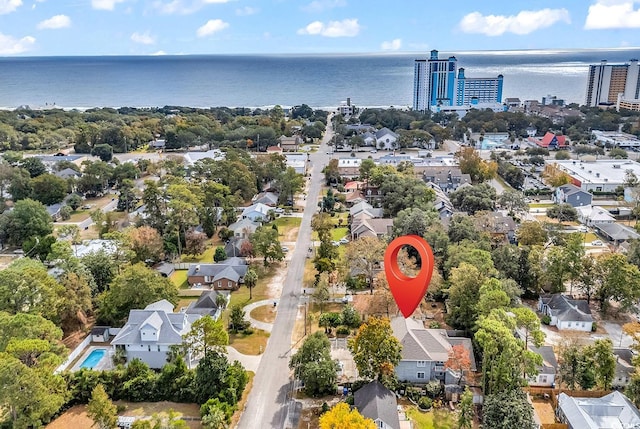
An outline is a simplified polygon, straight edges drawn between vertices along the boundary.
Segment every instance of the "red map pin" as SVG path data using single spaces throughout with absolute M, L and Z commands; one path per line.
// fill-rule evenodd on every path
M 426 293 L 431 280 L 434 264 L 434 259 L 432 250 L 428 243 L 422 238 L 416 235 L 408 235 L 396 238 L 389 244 L 385 252 L 384 261 L 384 265 L 387 281 L 397 305 L 405 318 L 410 317 Z M 398 264 L 398 254 L 403 246 L 411 246 L 417 250 L 421 258 L 421 269 L 416 277 L 409 277 L 402 272 Z

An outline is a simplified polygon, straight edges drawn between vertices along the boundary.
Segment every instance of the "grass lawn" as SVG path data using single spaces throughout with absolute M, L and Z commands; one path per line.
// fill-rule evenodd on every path
M 89 218 L 90 216 L 90 210 L 86 210 L 78 209 L 80 210 L 72 211 L 72 213 L 70 219 L 63 222 L 69 222 L 78 223 L 83 221 Z
M 504 188 L 506 190 L 513 190 L 513 187 L 506 182 L 501 176 L 497 175 L 495 176 L 495 180 L 501 184 Z
M 549 208 L 555 205 L 551 203 L 530 203 L 529 205 L 530 209 L 539 208 Z
M 426 412 L 419 411 L 415 406 L 406 408 L 406 415 L 412 420 L 415 429 L 434 429 L 434 419 L 438 420 L 438 428 L 446 429 L 449 428 L 453 429 L 455 426 L 455 418 L 449 411 L 445 410 L 434 412 L 433 410 Z
M 279 217 L 271 223 L 277 225 L 278 229 L 279 236 L 285 238 L 284 242 L 285 241 L 296 241 L 290 239 L 290 232 L 295 229 L 299 228 L 301 223 L 302 218 L 296 217 Z
M 258 275 L 258 280 L 257 284 L 252 291 L 252 299 L 249 301 L 249 288 L 245 286 L 241 286 L 238 290 L 232 292 L 229 305 L 231 307 L 237 304 L 244 306 L 251 302 L 263 300 L 269 298 L 267 291 L 267 287 L 276 271 L 275 263 L 270 264 L 268 267 L 264 267 L 261 262 L 252 264 L 252 266 L 256 271 Z
M 267 323 L 274 323 L 276 316 L 276 311 L 272 305 L 266 305 L 259 307 L 255 308 L 251 311 L 250 315 L 253 319 Z
M 348 228 L 344 227 L 340 227 L 338 228 L 334 228 L 332 231 L 332 240 L 337 241 L 343 238 L 348 235 Z
M 174 311 L 179 311 L 183 308 L 187 308 L 191 303 L 196 301 L 199 297 L 185 297 L 179 299 L 176 305 L 176 310 Z
M 171 275 L 169 279 L 174 284 L 180 289 L 185 289 L 189 288 L 189 285 L 187 281 L 187 276 L 188 270 L 175 270 Z
M 259 355 L 265 350 L 270 334 L 265 331 L 253 328 L 253 333 L 249 335 L 245 335 L 241 333 L 235 334 L 229 334 L 229 345 L 235 348 L 240 353 L 248 355 Z

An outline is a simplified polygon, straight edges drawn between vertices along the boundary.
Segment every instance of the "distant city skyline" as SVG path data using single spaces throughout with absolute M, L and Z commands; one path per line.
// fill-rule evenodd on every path
M 640 0 L 555 0 L 523 1 L 485 0 L 481 2 L 457 2 L 453 8 L 451 3 L 413 0 L 392 3 L 381 0 L 217 0 L 0 0 L 0 56 L 15 56 L 213 54 L 250 54 L 427 52 L 435 48 L 443 52 L 486 50 L 573 49 L 640 47 Z

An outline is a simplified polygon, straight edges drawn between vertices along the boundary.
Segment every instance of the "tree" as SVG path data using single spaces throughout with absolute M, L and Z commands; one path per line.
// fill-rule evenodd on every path
M 525 246 L 542 245 L 546 243 L 548 238 L 548 234 L 540 222 L 534 221 L 524 221 L 521 225 L 517 232 L 518 243 Z
M 526 202 L 525 195 L 521 192 L 516 190 L 506 189 L 500 196 L 498 202 L 501 206 L 505 208 L 510 212 L 516 213 L 517 212 L 524 212 L 528 211 L 529 206 Z
M 68 186 L 65 180 L 52 174 L 46 173 L 32 179 L 31 183 L 32 189 L 32 198 L 46 205 L 51 205 L 59 203 L 63 201 L 67 194 L 67 190 Z
M 362 273 L 365 277 L 368 283 L 370 289 L 370 293 L 373 294 L 374 280 L 375 275 L 380 266 L 381 261 L 383 260 L 386 247 L 386 243 L 375 237 L 362 237 L 353 241 L 348 244 L 345 256 L 349 267 L 357 272 Z
M 493 211 L 497 197 L 495 188 L 485 183 L 480 184 L 467 187 L 462 187 L 453 192 L 449 195 L 450 200 L 454 207 L 471 215 L 475 214 L 478 211 Z
M 450 310 L 447 316 L 447 322 L 456 329 L 462 329 L 470 332 L 474 325 L 477 318 L 477 303 L 479 299 L 479 294 L 480 288 L 485 278 L 476 267 L 464 262 L 458 267 L 451 270 L 449 294 L 449 306 Z
M 59 315 L 61 327 L 68 333 L 80 328 L 86 320 L 87 316 L 92 309 L 91 290 L 88 282 L 86 276 L 81 276 L 74 272 L 68 271 L 63 274 L 59 279 L 60 283 L 64 289 L 63 298 L 60 303 Z
M 229 317 L 229 330 L 234 333 L 243 331 L 249 327 L 249 322 L 245 320 L 245 312 L 240 304 L 236 304 L 231 307 L 231 311 Z
M 524 332 L 524 348 L 528 349 L 530 340 L 534 347 L 539 347 L 543 344 L 545 335 L 540 326 L 540 320 L 534 311 L 526 307 L 521 307 L 510 310 L 515 314 L 516 320 L 516 326 Z
M 598 339 L 592 344 L 586 347 L 585 355 L 589 357 L 594 372 L 596 385 L 599 388 L 603 390 L 607 390 L 611 389 L 613 380 L 615 376 L 617 361 L 616 357 L 613 353 L 613 345 L 611 339 L 607 338 L 605 339 Z
M 596 290 L 595 294 L 601 306 L 602 312 L 606 314 L 609 308 L 610 301 L 615 301 L 620 305 L 619 311 L 625 312 L 634 306 L 640 296 L 640 271 L 637 266 L 627 263 L 625 255 L 618 253 L 602 255 L 596 261 L 596 273 L 595 278 Z
M 244 281 L 245 285 L 249 288 L 250 296 L 249 300 L 252 300 L 252 291 L 253 289 L 256 285 L 258 280 L 258 276 L 256 272 L 253 268 L 249 267 L 244 277 Z
M 526 395 L 521 389 L 513 389 L 502 392 L 486 395 L 483 407 L 483 427 L 494 429 L 510 429 L 514 428 L 533 429 L 537 427 L 534 421 L 532 405 L 528 401 Z
M 359 374 L 366 379 L 377 379 L 384 384 L 391 384 L 395 378 L 395 366 L 399 363 L 401 356 L 400 352 L 402 347 L 399 341 L 394 337 L 389 320 L 385 318 L 370 317 L 358 330 L 356 336 L 348 340 L 348 347 L 353 355 Z
M 469 350 L 467 350 L 462 344 L 458 344 L 453 346 L 449 351 L 448 356 L 448 360 L 445 362 L 444 367 L 451 370 L 456 374 L 458 374 L 458 385 L 460 385 L 464 376 L 465 372 L 468 372 L 471 368 L 471 363 Z
M 618 159 L 624 159 L 628 158 L 628 154 L 627 151 L 621 148 L 614 147 L 609 151 L 609 155 L 611 158 Z
M 230 365 L 225 355 L 216 352 L 212 352 L 202 359 L 197 366 L 193 388 L 196 402 L 204 404 L 212 398 L 216 398 L 233 406 L 237 403 L 241 396 L 248 380 L 246 372 L 238 361 Z
M 225 330 L 221 320 L 214 320 L 210 315 L 206 315 L 192 323 L 190 331 L 183 336 L 183 346 L 188 353 L 193 357 L 205 357 L 212 352 L 219 353 L 226 353 L 226 347 L 229 342 L 229 338 L 228 334 Z
M 450 243 L 458 243 L 464 240 L 474 241 L 478 241 L 480 237 L 480 234 L 471 217 L 458 214 L 451 216 L 448 231 L 448 235 Z
M 315 286 L 312 296 L 315 302 L 319 305 L 321 314 L 324 308 L 324 304 L 329 301 L 330 297 L 329 284 L 329 276 L 327 272 L 323 272 L 319 274 L 317 283 Z
M 126 241 L 130 249 L 134 252 L 135 256 L 132 262 L 155 263 L 161 261 L 164 257 L 164 243 L 158 231 L 150 226 L 139 226 L 141 227 L 131 229 L 126 232 Z
M 291 358 L 289 363 L 289 367 L 294 370 L 294 376 L 300 379 L 304 384 L 305 392 L 311 396 L 320 396 L 334 392 L 337 380 L 337 365 L 331 356 L 331 348 L 329 340 L 322 332 L 318 331 L 306 338 L 301 347 Z
M 405 235 L 416 235 L 424 237 L 431 226 L 436 223 L 438 218 L 435 211 L 425 211 L 418 208 L 407 208 L 407 209 L 400 211 L 393 222 L 393 233 L 394 237 Z
M 99 429 L 112 429 L 116 427 L 118 422 L 118 415 L 117 408 L 109 398 L 102 384 L 98 384 L 93 390 L 91 396 L 87 409 L 87 415 L 95 422 L 93 426 L 98 426 Z
M 207 236 L 202 232 L 196 231 L 192 229 L 186 232 L 184 253 L 188 255 L 197 255 L 202 254 L 206 250 L 206 246 Z M 225 257 L 226 259 L 226 252 Z
M 156 272 L 140 263 L 125 268 L 113 280 L 109 289 L 101 294 L 98 298 L 98 320 L 122 327 L 131 309 L 143 309 L 149 304 L 162 299 L 175 303 L 177 299 L 178 289 L 173 283 Z
M 288 167 L 275 179 L 275 187 L 279 192 L 279 202 L 282 204 L 294 201 L 294 196 L 304 188 L 304 179 L 302 175 L 297 173 L 293 167 Z
M 11 195 L 12 200 L 15 202 L 31 197 L 33 191 L 32 186 L 31 177 L 28 171 L 22 168 L 15 169 L 11 178 L 8 190 Z
M 27 239 L 33 237 L 43 237 L 49 234 L 53 231 L 53 223 L 51 217 L 42 203 L 30 199 L 26 199 L 16 202 L 12 211 L 3 213 L 0 217 L 0 233 L 2 240 L 12 245 L 19 246 Z
M 396 174 L 391 174 L 383 175 L 379 182 L 379 191 L 383 195 L 382 204 L 385 215 L 390 217 L 394 217 L 401 211 L 408 208 L 418 208 L 426 211 L 434 209 L 432 204 L 435 199 L 435 192 L 425 184 L 423 180 L 418 179 L 412 175 Z
M 219 262 L 223 261 L 228 258 L 227 257 L 226 253 L 223 247 L 222 246 L 218 246 L 215 250 L 213 258 L 214 262 Z M 246 276 L 245 278 L 245 284 L 246 282 Z
M 107 144 L 100 144 L 93 147 L 91 155 L 99 157 L 102 161 L 107 162 L 111 161 L 113 154 L 113 149 L 111 145 Z
M 565 203 L 555 204 L 547 209 L 546 213 L 548 217 L 553 219 L 557 219 L 561 222 L 568 221 L 576 221 L 578 216 L 575 208 L 569 204 Z
M 199 218 L 198 214 L 202 209 L 202 204 L 199 196 L 195 193 L 186 185 L 182 183 L 170 185 L 167 190 L 167 197 L 169 198 L 167 216 L 169 219 L 170 229 L 178 234 L 178 238 L 177 242 L 178 248 L 178 253 L 182 255 L 182 248 L 183 238 L 186 242 L 186 235 L 188 230 L 195 227 L 199 224 Z
M 482 182 L 494 178 L 497 171 L 497 164 L 494 162 L 488 162 L 482 159 L 477 151 L 471 147 L 464 147 L 457 152 L 455 156 L 458 158 L 460 168 L 463 174 L 469 174 L 474 183 Z
M 31 178 L 34 178 L 38 176 L 46 173 L 47 171 L 46 167 L 40 158 L 36 157 L 27 157 L 20 163 L 20 167 L 28 171 Z
M 280 261 L 285 258 L 278 237 L 278 231 L 266 226 L 259 226 L 251 236 L 250 241 L 256 254 L 264 258 L 264 266 L 268 266 L 268 260 L 272 261 L 276 260 Z
M 473 393 L 466 387 L 460 399 L 459 408 L 457 423 L 457 429 L 472 429 L 473 425 L 474 418 L 474 414 Z
M 119 266 L 118 261 L 114 259 L 111 255 L 102 249 L 95 252 L 89 253 L 80 258 L 81 263 L 86 267 L 92 276 L 95 287 L 94 293 L 99 293 L 105 291 L 117 273 Z
M 343 402 L 337 404 L 330 410 L 326 412 L 321 416 L 319 421 L 320 429 L 375 429 L 376 425 L 374 421 L 364 417 L 359 413 L 357 409 L 350 409 L 349 405 Z

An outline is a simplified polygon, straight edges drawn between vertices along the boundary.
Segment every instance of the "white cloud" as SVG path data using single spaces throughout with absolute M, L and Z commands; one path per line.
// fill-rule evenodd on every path
M 256 14 L 260 11 L 258 10 L 260 9 L 248 6 L 244 6 L 246 7 L 239 8 L 235 10 L 236 15 L 241 16 L 247 16 Z
M 345 7 L 347 4 L 346 0 L 315 0 L 310 3 L 302 8 L 304 10 L 308 12 L 317 13 L 315 12 L 320 12 L 338 7 Z
M 44 20 L 37 24 L 37 29 L 57 29 L 66 28 L 71 26 L 71 20 L 68 16 L 64 15 L 56 15 L 48 19 Z
M 22 5 L 22 0 L 0 0 L 0 15 L 5 14 L 7 14 L 13 12 L 19 7 Z
M 131 36 L 131 40 L 136 43 L 147 45 L 151 45 L 155 43 L 155 38 L 156 37 L 152 36 L 148 31 L 143 33 L 134 32 Z
M 26 36 L 20 39 L 17 39 L 12 36 L 0 33 L 0 55 L 10 55 L 23 53 L 30 50 L 36 42 L 35 38 L 31 36 Z
M 381 49 L 387 51 L 396 51 L 400 49 L 402 45 L 402 41 L 400 38 L 396 38 L 391 41 L 384 41 L 381 45 Z
M 205 6 L 209 4 L 225 4 L 233 0 L 173 0 L 169 1 L 161 0 L 157 0 L 153 2 L 153 7 L 163 14 L 180 14 L 184 15 L 193 13 Z
M 210 20 L 205 24 L 199 28 L 198 27 L 197 34 L 198 37 L 205 37 L 221 31 L 229 27 L 228 23 L 223 21 L 220 19 L 213 19 L 215 20 Z
M 162 50 L 158 50 L 160 51 L 157 51 L 149 55 L 156 56 L 163 56 L 168 54 L 164 51 Z
M 91 0 L 92 7 L 95 9 L 102 10 L 107 10 L 111 11 L 114 10 L 116 4 L 124 2 L 126 0 Z
M 589 6 L 588 13 L 585 23 L 584 28 L 589 30 L 594 29 L 638 28 L 640 28 L 640 7 L 636 8 L 633 6 L 640 1 L 636 0 L 598 0 L 596 3 Z
M 326 37 L 354 37 L 358 35 L 361 28 L 358 22 L 358 19 L 345 19 L 341 21 L 331 21 L 326 24 L 320 21 L 315 21 L 307 25 L 306 27 L 299 29 L 297 33 L 303 35 L 320 35 Z
M 540 29 L 548 27 L 560 21 L 570 24 L 570 16 L 567 9 L 551 9 L 548 8 L 535 11 L 522 11 L 515 15 L 506 16 L 504 15 L 483 15 L 479 12 L 473 12 L 468 14 L 463 17 L 458 26 L 462 32 L 468 33 L 483 34 L 489 36 L 497 36 L 507 33 L 522 35 L 528 34 Z

